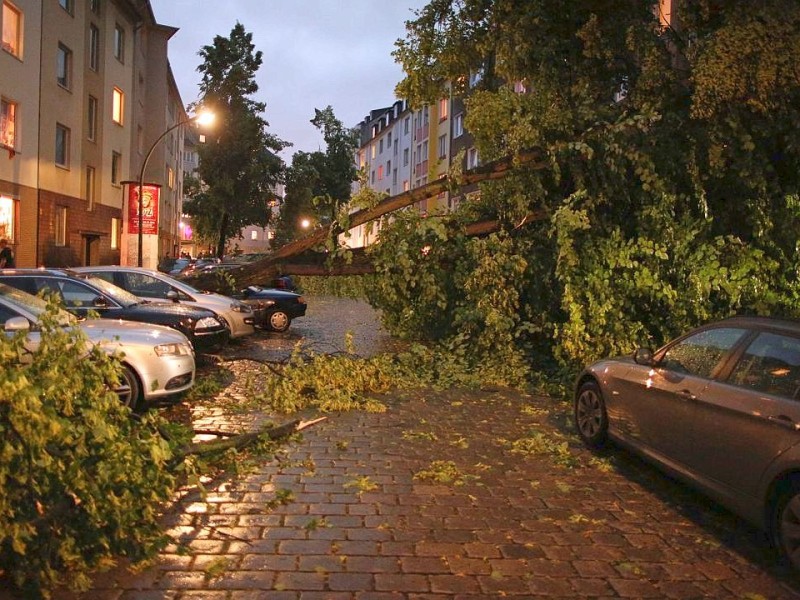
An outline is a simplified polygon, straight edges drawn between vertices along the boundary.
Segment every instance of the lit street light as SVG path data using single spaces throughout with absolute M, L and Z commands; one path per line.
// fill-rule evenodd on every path
M 137 214 L 138 218 L 138 230 L 137 267 L 143 267 L 143 205 L 144 196 L 143 192 L 144 182 L 144 174 L 149 160 L 158 144 L 171 132 L 183 125 L 194 122 L 202 126 L 207 126 L 213 123 L 215 116 L 213 112 L 207 111 L 202 111 L 197 114 L 187 119 L 178 122 L 167 129 L 155 140 L 149 149 L 145 157 L 140 170 L 138 180 Z
M 303 218 L 300 222 L 300 224 L 301 228 L 306 229 L 310 228 L 311 223 L 309 219 L 307 218 Z

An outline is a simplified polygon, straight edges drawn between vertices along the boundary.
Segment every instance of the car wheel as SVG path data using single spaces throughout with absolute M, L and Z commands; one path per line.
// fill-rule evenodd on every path
M 268 314 L 267 321 L 268 327 L 272 330 L 278 332 L 285 332 L 289 327 L 291 323 L 291 319 L 287 313 L 282 311 L 276 311 Z
M 141 387 L 137 375 L 133 372 L 131 368 L 126 365 L 122 365 L 122 372 L 118 388 L 116 390 L 121 402 L 132 410 L 136 410 L 139 406 L 141 402 Z
M 772 525 L 772 531 L 773 543 L 789 566 L 796 571 L 800 571 L 800 481 L 795 479 L 789 481 L 785 490 L 778 496 L 773 514 Z
M 591 448 L 600 450 L 605 444 L 608 437 L 608 419 L 604 400 L 597 382 L 589 381 L 580 386 L 575 399 L 574 414 L 576 426 L 579 434 L 584 443 Z

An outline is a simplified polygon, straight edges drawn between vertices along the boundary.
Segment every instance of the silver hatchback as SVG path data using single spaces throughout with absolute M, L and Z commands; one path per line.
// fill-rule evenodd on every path
M 134 409 L 141 404 L 190 389 L 194 385 L 195 371 L 194 352 L 188 339 L 180 332 L 168 327 L 129 321 L 105 319 L 87 319 L 80 321 L 65 311 L 61 311 L 58 321 L 66 327 L 80 327 L 91 342 L 110 354 L 118 352 L 121 356 L 123 382 L 117 392 L 124 403 Z M 44 314 L 47 304 L 40 298 L 0 283 L 0 325 L 7 336 L 24 330 L 27 334 L 26 347 L 33 351 L 40 342 L 39 318 Z
M 655 351 L 640 348 L 630 357 L 604 359 L 588 367 L 577 380 L 573 412 L 579 434 L 588 447 L 599 448 L 610 438 L 650 460 L 668 472 L 688 482 L 766 531 L 794 568 L 800 570 L 800 323 L 762 317 L 736 317 L 698 328 Z
M 231 338 L 237 338 L 254 333 L 254 313 L 249 305 L 238 300 L 223 295 L 198 290 L 187 284 L 161 272 L 139 267 L 108 265 L 102 266 L 74 267 L 73 271 L 84 273 L 103 279 L 133 294 L 142 300 L 171 300 L 211 310 L 224 320 L 231 332 Z

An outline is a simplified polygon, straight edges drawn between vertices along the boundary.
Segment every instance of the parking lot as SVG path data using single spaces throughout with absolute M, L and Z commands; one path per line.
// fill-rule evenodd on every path
M 568 407 L 560 402 L 501 389 L 479 391 L 417 392 L 385 397 L 386 413 L 340 413 L 304 431 L 302 438 L 250 473 L 212 483 L 206 496 L 191 493 L 165 517 L 175 541 L 153 566 L 133 574 L 121 568 L 96 577 L 93 591 L 82 596 L 61 592 L 57 598 L 128 599 L 243 599 L 548 598 L 730 598 L 755 600 L 797 597 L 794 578 L 778 564 L 761 533 L 718 506 L 619 449 L 597 457 L 583 448 L 571 430 Z M 308 316 L 297 320 L 287 334 L 261 334 L 231 346 L 224 356 L 244 372 L 265 360 L 281 360 L 301 338 L 321 352 L 342 349 L 344 332 L 353 331 L 357 351 L 368 354 L 391 346 L 369 307 L 357 301 L 310 298 Z M 205 427 L 225 427 L 224 418 L 211 401 L 196 409 Z

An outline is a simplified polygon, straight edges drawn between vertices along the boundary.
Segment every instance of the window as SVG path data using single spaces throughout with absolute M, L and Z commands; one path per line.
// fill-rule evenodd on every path
M 62 247 L 67 245 L 67 207 L 63 206 L 56 206 L 55 211 L 55 221 L 54 225 L 55 239 L 55 245 Z
M 251 240 L 256 241 L 258 238 L 258 233 L 256 230 L 252 230 L 251 233 Z
M 659 0 L 658 14 L 659 20 L 663 28 L 669 27 L 671 25 L 672 17 L 672 8 L 673 0 Z
M 398 181 L 398 170 L 399 169 L 395 168 L 392 173 L 392 183 L 393 185 L 397 185 Z
M 56 124 L 55 147 L 55 164 L 68 169 L 69 162 L 70 129 L 60 124 Z
M 467 153 L 467 169 L 471 169 L 477 167 L 479 164 L 479 159 L 477 150 L 474 148 L 470 148 Z
M 111 175 L 111 180 L 112 184 L 119 184 L 121 175 L 121 162 L 122 158 L 120 153 L 116 152 L 112 152 Z
M 124 109 L 124 94 L 120 89 L 115 87 L 112 93 L 112 120 L 119 125 L 123 125 Z
M 73 0 L 59 0 L 59 5 L 65 10 L 71 14 L 73 13 Z
M 7 239 L 9 243 L 14 244 L 17 237 L 16 233 L 17 213 L 17 200 L 8 196 L 0 195 L 0 239 Z
M 0 145 L 13 149 L 16 148 L 16 142 L 17 104 L 4 98 L 0 98 Z
M 94 13 L 94 14 L 99 15 L 100 11 L 100 0 L 90 0 L 89 5 L 90 10 Z
M 99 67 L 100 47 L 100 33 L 98 27 L 93 24 L 90 24 L 89 31 L 89 66 L 91 70 L 98 71 Z
M 376 158 L 377 152 L 377 146 L 373 143 L 371 147 L 371 158 L 374 159 Z
M 373 169 L 371 172 L 371 184 L 374 184 L 375 182 L 375 172 Z
M 409 162 L 409 149 L 405 147 L 403 154 L 403 166 L 408 166 Z
M 410 128 L 410 117 L 406 117 L 404 121 L 404 134 L 409 134 Z
M 125 30 L 119 25 L 115 26 L 113 41 L 113 49 L 114 55 L 120 62 L 124 62 Z
M 439 102 L 439 116 L 440 120 L 445 120 L 448 116 L 449 102 L 448 98 L 442 98 Z
M 3 50 L 19 58 L 21 57 L 22 45 L 22 15 L 20 11 L 9 2 L 4 0 L 2 12 L 2 46 Z
M 441 159 L 446 157 L 447 153 L 447 138 L 446 134 L 444 134 L 438 137 L 438 157 Z
M 96 173 L 94 167 L 88 166 L 86 168 L 86 176 L 85 189 L 87 205 L 89 211 L 94 210 L 95 202 L 95 179 Z
M 378 173 L 377 178 L 378 176 L 378 181 L 381 181 L 383 178 L 383 169 L 384 169 L 383 165 L 380 165 L 378 168 Z
M 386 176 L 388 177 L 391 172 L 391 161 L 387 161 L 386 166 Z
M 398 155 L 399 147 L 398 141 L 396 138 L 393 143 L 393 155 L 397 156 Z
M 403 191 L 409 191 L 410 187 L 409 181 L 408 180 L 404 180 L 403 183 Z
M 87 104 L 87 139 L 93 142 L 96 138 L 97 130 L 98 99 L 90 95 Z
M 454 117 L 453 124 L 453 138 L 459 137 L 464 134 L 463 123 L 463 113 L 459 113 Z
M 715 328 L 694 334 L 670 347 L 660 361 L 659 366 L 676 372 L 689 374 L 705 378 L 711 377 L 719 362 L 726 354 L 742 337 L 747 330 L 736 328 Z
M 514 89 L 515 93 L 522 94 L 527 93 L 527 87 L 524 81 L 516 81 L 514 84 Z
M 737 385 L 773 395 L 796 399 L 800 390 L 800 339 L 765 332 L 759 334 L 747 349 L 731 375 L 731 382 Z
M 167 182 L 168 188 L 172 189 L 175 185 L 175 177 L 174 170 L 169 166 L 167 166 Z
M 59 42 L 57 53 L 57 81 L 60 86 L 69 89 L 71 81 L 71 67 L 72 55 L 71 50 Z
M 120 233 L 122 228 L 121 225 L 121 219 L 117 218 L 111 218 L 111 249 L 115 249 L 119 248 Z

